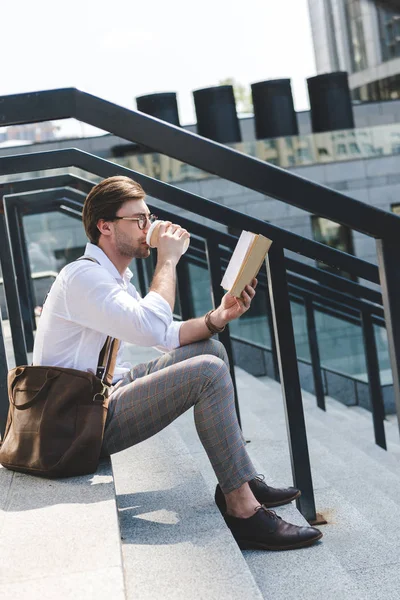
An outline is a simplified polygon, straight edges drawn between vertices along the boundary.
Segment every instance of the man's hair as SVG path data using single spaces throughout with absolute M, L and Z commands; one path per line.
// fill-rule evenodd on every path
M 122 176 L 114 176 L 106 179 L 94 186 L 85 199 L 82 216 L 85 232 L 91 243 L 98 245 L 100 234 L 97 224 L 100 219 L 112 219 L 124 202 L 131 200 L 143 200 L 145 197 L 145 193 L 141 185 L 128 177 Z

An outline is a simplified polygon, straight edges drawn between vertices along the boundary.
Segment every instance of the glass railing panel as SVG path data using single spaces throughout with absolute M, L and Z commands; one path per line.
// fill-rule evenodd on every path
M 366 365 L 363 338 L 361 326 L 350 323 L 342 319 L 327 314 L 316 309 L 315 316 L 320 356 L 322 366 L 337 372 L 347 374 L 359 378 L 365 378 L 366 372 Z
M 189 275 L 191 285 L 192 297 L 192 301 L 195 317 L 200 317 L 210 310 L 212 305 L 211 290 L 211 285 L 209 273 L 207 269 L 199 266 L 192 263 L 188 263 Z
M 30 266 L 34 287 L 36 305 L 40 307 L 43 303 L 46 294 L 57 273 L 67 264 L 82 255 L 87 241 L 82 224 L 78 221 L 56 211 L 55 211 L 23 216 L 23 223 Z
M 23 216 L 23 222 L 31 270 L 33 274 L 47 270 L 58 272 L 65 265 L 82 255 L 87 241 L 82 224 L 77 220 L 71 218 L 57 211 Z
M 271 348 L 271 337 L 266 310 L 268 305 L 266 291 L 259 289 L 252 303 L 251 309 L 240 318 L 235 320 L 230 323 L 230 331 L 231 335 L 238 337 L 246 341 Z
M 377 325 L 373 325 L 374 330 L 377 349 L 380 373 L 381 383 L 383 385 L 388 385 L 393 384 L 393 378 L 390 361 L 388 341 L 386 328 Z
M 291 301 L 291 309 L 294 333 L 297 357 L 303 360 L 309 361 L 311 360 L 310 356 L 307 325 L 305 308 L 302 303 Z

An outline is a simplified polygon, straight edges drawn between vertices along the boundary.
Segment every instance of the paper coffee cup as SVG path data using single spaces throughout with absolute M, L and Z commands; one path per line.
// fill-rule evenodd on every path
M 152 248 L 156 248 L 158 245 L 159 229 L 159 225 L 164 221 L 156 220 L 151 224 L 146 236 L 146 243 Z M 191 241 L 188 238 L 185 242 L 183 249 L 183 255 L 187 250 Z

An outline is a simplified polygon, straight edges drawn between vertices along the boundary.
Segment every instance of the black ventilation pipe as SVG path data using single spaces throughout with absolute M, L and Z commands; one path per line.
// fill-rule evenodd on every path
M 167 93 L 158 93 L 137 97 L 136 100 L 138 110 L 144 113 L 177 126 L 181 126 L 180 125 L 176 93 L 174 92 Z
M 197 133 L 202 136 L 221 143 L 233 143 L 241 141 L 241 136 L 233 89 L 232 85 L 224 85 L 215 87 L 201 89 L 193 91 L 194 101 L 197 120 Z
M 254 114 L 256 139 L 261 139 L 288 136 L 294 136 L 298 135 L 298 126 L 296 113 L 294 107 L 290 79 L 279 79 L 275 80 L 264 81 L 251 84 Z
M 320 75 L 307 79 L 308 89 L 310 101 L 311 113 L 312 131 L 316 133 L 320 132 L 354 128 L 354 121 L 353 110 L 348 81 L 348 76 L 347 72 L 339 71 Z

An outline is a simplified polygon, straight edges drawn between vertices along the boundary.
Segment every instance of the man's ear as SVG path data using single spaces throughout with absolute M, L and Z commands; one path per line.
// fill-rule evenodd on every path
M 101 234 L 106 236 L 110 236 L 112 232 L 111 223 L 110 221 L 105 221 L 104 219 L 100 219 L 97 223 L 97 227 Z

